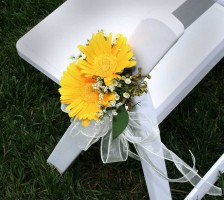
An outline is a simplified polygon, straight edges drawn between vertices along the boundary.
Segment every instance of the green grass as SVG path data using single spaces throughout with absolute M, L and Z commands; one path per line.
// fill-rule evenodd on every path
M 0 5 L 0 129 L 1 134 L 0 141 L 0 199 L 20 199 L 73 199 L 77 200 L 106 199 L 149 199 L 140 163 L 130 158 L 127 162 L 110 164 L 102 164 L 99 153 L 99 142 L 86 151 L 81 154 L 63 176 L 59 175 L 57 171 L 47 165 L 46 160 L 68 126 L 69 122 L 68 117 L 60 111 L 58 86 L 49 79 L 20 58 L 17 54 L 15 46 L 17 40 L 61 4 L 63 0 L 1 0 Z M 188 150 L 189 148 L 194 154 L 197 161 L 196 166 L 202 176 L 224 152 L 224 100 L 223 96 L 224 84 L 224 60 L 221 60 L 216 66 L 206 77 L 165 120 L 160 126 L 162 140 L 167 146 L 188 163 L 192 163 Z M 189 184 L 181 184 L 171 183 L 173 199 L 182 200 L 193 187 Z M 175 176 L 177 172 L 173 166 L 167 165 L 171 177 Z M 220 200 L 224 197 L 217 197 L 205 196 L 206 200 Z M 224 189 L 224 176 L 222 176 L 217 184 Z

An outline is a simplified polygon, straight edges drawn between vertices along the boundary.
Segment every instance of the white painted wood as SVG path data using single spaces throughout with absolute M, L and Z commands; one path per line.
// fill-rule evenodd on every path
M 46 18 L 20 39 L 17 43 L 18 54 L 39 70 L 56 82 L 61 78 L 61 74 L 66 68 L 70 61 L 69 57 L 77 53 L 77 45 L 86 41 L 93 33 L 102 28 L 106 31 L 116 33 L 122 33 L 129 38 L 130 35 L 139 23 L 141 19 L 148 15 L 151 11 L 160 9 L 170 13 L 180 5 L 185 0 L 169 0 L 168 4 L 166 0 L 121 0 L 106 1 L 104 0 L 68 0 L 61 6 Z
M 215 65 L 224 55 L 224 7 L 218 4 L 215 4 L 189 27 L 185 30 L 184 34 L 175 45 L 156 66 L 151 73 L 152 78 L 149 82 L 153 105 L 155 106 L 157 118 L 159 123 L 164 119 L 200 81 Z
M 141 160 L 141 162 L 143 169 L 145 179 L 149 195 L 151 200 L 170 200 L 172 199 L 171 195 L 171 191 L 167 188 L 169 188 L 169 182 L 160 177 L 145 161 Z M 155 124 L 157 123 L 156 115 L 155 114 L 155 110 L 153 106 L 151 97 L 150 93 L 147 94 L 140 97 L 135 97 L 134 99 L 134 103 L 136 103 L 141 102 L 139 107 L 137 107 L 135 111 L 146 114 L 151 113 L 149 115 Z M 166 171 L 166 167 L 164 163 L 164 159 L 154 156 L 148 154 L 149 159 L 153 162 L 153 164 L 159 168 L 166 175 L 167 175 Z M 156 151 L 162 155 L 163 155 L 161 144 L 161 138 L 157 138 L 151 145 L 152 149 L 156 149 Z M 143 153 L 144 155 L 144 149 L 141 148 L 141 146 L 138 146 L 138 151 Z M 147 127 L 147 123 L 143 126 Z
M 196 186 L 189 194 L 185 199 L 186 200 L 201 200 L 205 194 L 205 192 L 209 190 L 210 189 L 205 187 L 204 180 L 205 181 L 210 182 L 208 183 L 214 184 L 216 182 L 220 175 L 220 173 L 224 173 L 224 154 L 223 154 L 212 167 L 206 174 L 203 178 L 204 181 L 201 181 L 196 185 Z
M 218 3 L 223 6 L 224 6 L 224 0 L 216 0 L 217 2 Z
M 133 50 L 136 58 L 137 65 L 141 67 L 142 71 L 142 74 L 149 74 L 155 66 L 167 52 L 177 41 L 184 33 L 184 27 L 182 23 L 172 14 L 164 11 L 157 10 L 152 12 L 147 16 L 143 18 L 134 30 L 130 37 L 128 38 L 128 42 Z

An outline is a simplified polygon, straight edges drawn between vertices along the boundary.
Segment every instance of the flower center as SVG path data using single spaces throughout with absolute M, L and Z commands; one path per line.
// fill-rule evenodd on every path
M 99 76 L 104 78 L 109 76 L 115 72 L 117 65 L 116 57 L 112 55 L 104 54 L 105 55 L 101 55 L 97 57 L 96 56 L 95 63 L 95 67 L 96 65 L 95 72 L 98 76 Z
M 85 101 L 89 103 L 98 102 L 99 98 L 99 95 L 97 91 L 93 89 L 92 84 L 88 84 L 84 85 L 82 96 L 84 100 Z

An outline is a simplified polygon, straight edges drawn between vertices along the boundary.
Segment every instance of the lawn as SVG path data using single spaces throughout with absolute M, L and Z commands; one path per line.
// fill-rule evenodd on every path
M 61 112 L 58 91 L 58 85 L 42 74 L 20 58 L 17 54 L 15 45 L 17 40 L 55 9 L 62 4 L 64 0 L 0 0 L 0 130 L 1 134 L 0 141 L 0 199 L 6 200 L 35 199 L 53 200 L 68 199 L 80 200 L 111 199 L 133 200 L 148 199 L 148 195 L 140 162 L 129 158 L 127 162 L 110 164 L 102 164 L 99 152 L 99 143 L 92 146 L 87 152 L 83 152 L 62 176 L 45 162 L 69 124 L 68 116 Z M 224 59 L 222 59 L 204 79 L 160 125 L 162 140 L 164 144 L 191 165 L 191 159 L 188 149 L 192 151 L 196 158 L 196 167 L 203 176 L 207 171 L 224 152 L 224 100 L 223 96 L 224 84 Z M 171 183 L 171 188 L 173 199 L 180 200 L 186 196 L 193 187 L 189 184 L 181 184 Z M 174 177 L 177 171 L 173 165 L 168 165 L 169 177 Z M 223 174 L 216 184 L 224 189 L 224 178 Z M 224 197 L 217 197 L 205 196 L 206 200 L 220 200 Z

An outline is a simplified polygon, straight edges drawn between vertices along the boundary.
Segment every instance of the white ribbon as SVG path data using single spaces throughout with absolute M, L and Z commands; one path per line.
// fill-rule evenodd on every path
M 174 153 L 168 149 L 167 149 L 165 145 L 161 143 L 162 148 L 162 152 L 158 149 L 151 144 L 156 141 L 158 142 L 160 133 L 159 130 L 158 125 L 154 123 L 151 119 L 146 117 L 143 113 L 137 112 L 129 112 L 129 121 L 128 125 L 124 131 L 116 139 L 112 139 L 112 123 L 109 119 L 105 117 L 103 123 L 96 124 L 93 120 L 88 127 L 83 127 L 80 121 L 72 122 L 71 127 L 69 134 L 73 139 L 77 141 L 80 148 L 86 151 L 89 147 L 100 139 L 101 139 L 101 158 L 104 163 L 110 163 L 115 162 L 126 161 L 129 156 L 135 159 L 140 160 L 144 160 L 158 175 L 167 180 L 171 182 L 189 182 L 195 187 L 199 181 L 203 180 L 197 173 L 195 166 L 195 159 L 192 153 L 190 152 L 192 157 L 193 163 L 193 167 L 189 166 Z M 163 159 L 173 162 L 177 168 L 183 176 L 177 179 L 171 179 L 167 177 L 167 175 L 157 168 L 149 158 L 148 154 L 152 154 Z M 205 181 L 204 180 L 205 188 L 210 188 L 206 193 L 210 195 L 221 195 L 222 193 L 221 189 Z M 129 146 L 129 142 L 133 144 L 135 148 L 137 153 L 130 151 Z M 147 127 L 143 125 L 147 123 Z

